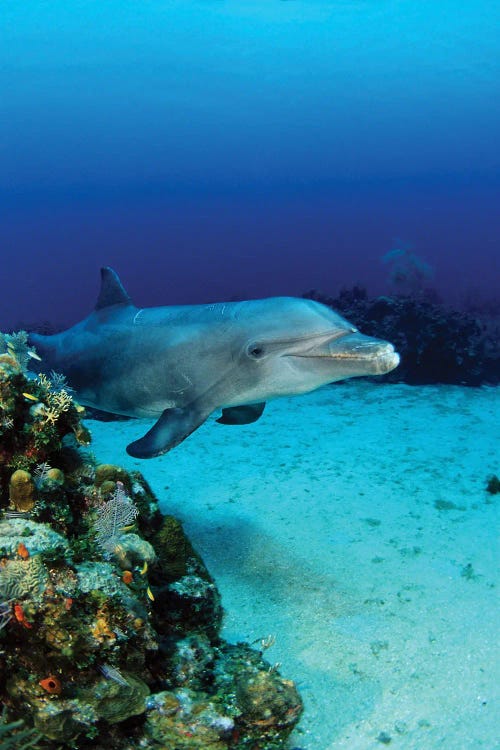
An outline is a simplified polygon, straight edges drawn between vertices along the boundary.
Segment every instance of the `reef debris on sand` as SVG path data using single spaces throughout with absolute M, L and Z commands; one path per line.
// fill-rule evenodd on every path
M 218 588 L 175 517 L 161 515 L 157 501 L 142 475 L 108 464 L 99 465 L 86 448 L 91 436 L 82 421 L 83 410 L 57 377 L 28 378 L 25 365 L 32 355 L 22 334 L 0 335 L 0 698 L 5 709 L 0 723 L 0 750 L 12 747 L 25 738 L 33 747 L 126 750 L 149 748 L 265 750 L 283 748 L 303 709 L 295 684 L 283 678 L 256 650 L 245 644 L 229 645 L 219 638 L 222 610 Z

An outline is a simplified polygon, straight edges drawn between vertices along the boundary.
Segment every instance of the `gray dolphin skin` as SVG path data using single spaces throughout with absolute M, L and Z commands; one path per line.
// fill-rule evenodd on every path
M 95 310 L 86 318 L 71 328 L 51 336 L 31 334 L 30 341 L 42 359 L 43 370 L 63 373 L 82 404 L 118 414 L 156 419 L 154 426 L 142 437 L 127 447 L 127 452 L 134 457 L 147 458 L 158 456 L 174 448 L 202 424 L 213 411 L 223 409 L 218 422 L 225 424 L 245 424 L 258 420 L 268 399 L 305 393 L 331 382 L 351 377 L 387 373 L 398 365 L 399 357 L 390 343 L 363 335 L 351 324 L 326 306 L 311 300 L 287 297 L 214 304 L 171 306 L 141 309 L 134 306 L 113 269 L 101 268 L 101 289 Z

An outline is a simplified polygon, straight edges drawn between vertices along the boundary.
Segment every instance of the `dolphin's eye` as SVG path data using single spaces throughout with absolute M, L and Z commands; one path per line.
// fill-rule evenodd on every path
M 247 350 L 248 356 L 254 359 L 259 359 L 263 357 L 265 353 L 265 348 L 261 345 L 256 343 L 250 345 Z

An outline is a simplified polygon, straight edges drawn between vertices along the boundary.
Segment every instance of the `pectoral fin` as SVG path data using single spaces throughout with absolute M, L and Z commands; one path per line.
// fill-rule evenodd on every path
M 263 412 L 265 407 L 265 402 L 259 403 L 223 408 L 221 417 L 216 420 L 218 423 L 230 425 L 240 425 L 253 423 L 259 419 Z
M 185 408 L 173 408 L 165 409 L 159 419 L 144 436 L 128 445 L 126 449 L 128 454 L 137 458 L 150 458 L 162 455 L 178 445 L 204 422 L 211 412 L 202 410 L 196 407 L 190 406 Z

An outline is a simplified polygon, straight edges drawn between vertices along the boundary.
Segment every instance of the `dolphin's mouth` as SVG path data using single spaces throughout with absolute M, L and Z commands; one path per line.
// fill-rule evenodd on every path
M 303 349 L 289 352 L 289 356 L 299 357 L 311 359 L 340 360 L 353 365 L 360 364 L 369 372 L 375 374 L 385 374 L 397 367 L 400 361 L 399 355 L 394 349 L 393 345 L 386 341 L 369 337 L 360 333 L 355 329 L 349 329 L 341 332 L 337 331 L 333 335 L 323 336 L 320 341 L 316 340 L 311 346 Z

